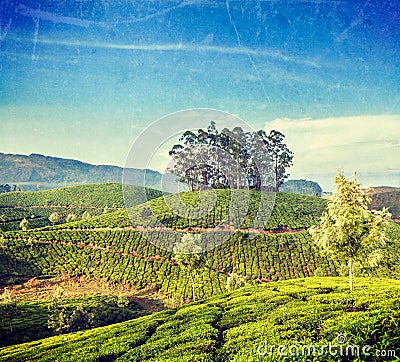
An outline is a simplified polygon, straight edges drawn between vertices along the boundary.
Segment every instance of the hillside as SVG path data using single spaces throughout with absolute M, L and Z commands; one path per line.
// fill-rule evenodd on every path
M 383 207 L 387 207 L 392 215 L 392 217 L 395 221 L 400 222 L 400 188 L 385 188 L 379 192 L 375 191 L 372 196 L 372 201 L 369 208 L 376 209 L 380 209 Z
M 77 222 L 36 230 L 8 232 L 3 235 L 4 241 L 0 253 L 0 275 L 20 275 L 35 276 L 45 274 L 64 274 L 72 276 L 78 275 L 106 280 L 115 284 L 123 282 L 138 287 L 153 285 L 171 299 L 177 301 L 192 297 L 188 275 L 173 261 L 173 253 L 155 245 L 167 242 L 171 244 L 179 240 L 188 232 L 200 233 L 203 239 L 210 243 L 226 238 L 225 242 L 206 252 L 204 264 L 200 270 L 196 292 L 200 298 L 226 292 L 228 275 L 232 275 L 239 281 L 257 283 L 318 275 L 339 275 L 346 272 L 347 267 L 322 255 L 314 245 L 306 228 L 316 223 L 327 203 L 319 198 L 302 195 L 279 193 L 277 197 L 271 218 L 262 225 L 261 230 L 256 235 L 249 222 L 257 209 L 260 192 L 253 192 L 248 214 L 238 229 L 234 226 L 237 222 L 234 217 L 226 221 L 228 226 L 222 229 L 215 227 L 226 215 L 229 190 L 219 190 L 218 203 L 207 215 L 200 218 L 172 217 L 166 201 L 171 205 L 177 196 L 173 195 L 152 200 L 148 204 L 164 223 L 165 228 L 156 228 L 146 233 L 142 232 L 149 218 L 145 204 L 132 208 L 130 212 L 134 219 L 133 227 L 125 209 Z M 389 232 L 388 255 L 377 268 L 361 268 L 356 272 L 360 275 L 373 275 L 399 277 L 399 244 L 400 226 L 393 224 Z M 187 203 L 197 204 L 196 193 L 182 193 L 182 199 Z
M 217 361 L 337 361 L 338 357 L 342 360 L 395 361 L 400 352 L 398 333 L 400 326 L 400 282 L 396 280 L 359 278 L 355 280 L 356 288 L 352 294 L 348 293 L 348 280 L 327 277 L 300 279 L 266 284 L 255 287 L 242 288 L 231 293 L 139 318 L 135 320 L 77 333 L 48 338 L 38 341 L 0 349 L 0 360 L 5 361 L 25 361 L 29 360 L 48 361 Z M 331 351 L 336 352 L 334 357 L 329 354 L 328 344 L 332 345 Z M 285 345 L 284 349 L 278 350 L 277 345 Z M 372 347 L 363 349 L 367 345 Z
M 145 204 L 123 210 L 77 222 L 70 225 L 73 229 L 93 229 L 101 227 L 111 227 L 148 226 L 157 219 L 164 226 L 172 229 L 201 228 L 216 228 L 221 224 L 245 231 L 247 228 L 254 227 L 258 229 L 270 230 L 284 228 L 303 229 L 315 224 L 327 205 L 327 201 L 321 198 L 304 195 L 285 193 L 270 194 L 258 191 L 230 190 L 222 190 L 195 192 L 185 192 L 169 195 L 164 198 L 156 198 Z
M 45 188 L 50 188 L 81 184 L 106 183 L 115 182 L 120 183 L 122 179 L 123 169 L 122 167 L 107 165 L 94 165 L 83 162 L 77 160 L 46 156 L 39 154 L 21 155 L 0 153 L 0 184 L 20 184 L 24 190 L 36 190 L 36 186 L 38 182 Z M 129 175 L 129 183 L 135 185 L 144 186 L 144 177 L 146 177 L 146 187 L 161 189 L 161 179 L 163 176 L 163 190 L 172 192 L 176 189 L 175 182 L 175 176 L 169 174 L 163 175 L 156 171 L 130 168 L 125 170 Z
M 74 214 L 79 220 L 85 211 L 92 216 L 113 211 L 124 208 L 124 202 L 121 184 L 113 183 L 107 184 L 97 184 L 73 186 L 62 188 L 42 191 L 28 192 L 13 192 L 0 194 L 0 228 L 4 231 L 20 229 L 19 224 L 24 217 L 29 221 L 28 229 L 50 225 L 48 218 L 54 212 L 58 213 L 60 217 L 59 223 L 65 222 L 68 215 Z M 126 185 L 127 191 L 125 195 L 129 196 L 129 201 L 130 205 L 137 205 L 162 195 L 162 191 L 151 189 L 144 189 L 143 187 L 131 185 Z
M 324 193 L 320 185 L 316 182 L 308 180 L 303 179 L 295 180 L 297 179 L 290 180 L 286 181 L 281 185 L 280 190 L 282 192 L 289 192 L 293 193 L 304 194 L 312 196 L 320 196 Z
M 0 347 L 39 339 L 55 335 L 48 327 L 49 310 L 50 300 L 40 301 L 34 300 L 32 301 L 22 301 L 17 303 L 13 313 L 11 322 L 12 328 L 12 334 L 10 331 L 10 315 L 0 308 Z M 86 320 L 78 326 L 71 326 L 72 331 L 79 330 L 108 325 L 136 318 L 143 315 L 147 314 L 145 311 L 141 310 L 139 305 L 133 301 L 129 301 L 124 309 L 118 305 L 118 296 L 114 295 L 93 295 L 76 298 L 63 298 L 62 305 L 65 310 L 65 315 L 70 315 L 78 308 L 82 308 L 84 316 Z

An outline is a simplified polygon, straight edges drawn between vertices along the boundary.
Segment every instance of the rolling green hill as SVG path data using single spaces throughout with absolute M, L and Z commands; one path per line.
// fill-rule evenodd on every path
M 10 315 L 0 308 L 0 346 L 10 345 L 29 341 L 47 337 L 55 334 L 48 327 L 49 308 L 50 300 L 45 301 L 22 301 L 17 303 L 11 320 L 12 332 L 10 330 Z M 148 314 L 140 309 L 139 305 L 132 301 L 124 308 L 118 306 L 118 297 L 111 295 L 94 295 L 77 298 L 67 298 L 62 300 L 62 307 L 66 310 L 65 315 L 69 317 L 78 306 L 82 308 L 87 319 L 84 323 L 79 325 L 79 329 L 86 329 L 115 323 L 136 318 L 143 315 Z
M 115 183 L 110 183 L 106 184 L 95 184 L 74 186 L 43 191 L 31 192 L 13 192 L 0 194 L 0 227 L 5 231 L 19 229 L 19 223 L 25 217 L 29 222 L 29 228 L 41 227 L 50 225 L 48 218 L 52 213 L 57 212 L 60 216 L 60 223 L 64 223 L 68 214 L 74 214 L 77 218 L 81 218 L 82 214 L 86 211 L 92 216 L 110 212 L 124 207 L 124 201 L 122 193 L 122 185 Z M 162 191 L 151 189 L 145 189 L 139 186 L 126 185 L 127 190 L 126 195 L 129 195 L 129 199 L 130 205 L 137 205 L 162 195 Z
M 347 279 L 325 277 L 301 279 L 265 284 L 254 287 L 242 288 L 236 291 L 173 309 L 138 318 L 134 320 L 96 329 L 41 340 L 0 349 L 0 360 L 5 361 L 152 361 L 284 361 L 398 361 L 393 355 L 400 355 L 400 342 L 398 335 L 400 324 L 400 282 L 396 280 L 356 278 L 356 290 L 349 294 Z M 329 355 L 328 344 L 335 354 Z M 280 344 L 286 347 L 278 350 Z
M 93 229 L 101 227 L 109 227 L 148 226 L 151 214 L 155 216 L 163 226 L 174 229 L 197 228 L 214 228 L 222 223 L 243 230 L 254 226 L 258 229 L 270 230 L 285 227 L 293 229 L 306 228 L 316 223 L 327 205 L 327 201 L 317 197 L 287 193 L 281 193 L 261 199 L 262 192 L 258 191 L 231 190 L 215 190 L 215 201 L 214 197 L 214 191 L 190 192 L 169 195 L 164 198 L 156 198 L 145 204 L 127 210 L 122 210 L 82 221 L 71 223 L 70 227 L 76 229 Z M 201 212 L 207 208 L 208 201 L 213 205 L 204 216 Z M 247 212 L 240 216 L 240 210 L 247 210 Z M 204 203 L 202 207 L 195 208 L 200 205 L 202 199 Z M 190 205 L 191 209 L 185 209 L 185 205 Z M 244 201 L 249 197 L 248 205 Z M 259 217 L 255 216 L 260 209 Z
M 166 225 L 164 229 L 154 229 L 149 235 L 139 232 L 148 218 L 145 205 L 140 205 L 129 211 L 134 219 L 134 228 L 130 223 L 127 212 L 122 210 L 81 221 L 37 230 L 8 232 L 3 235 L 3 246 L 0 250 L 0 275 L 16 275 L 35 276 L 45 274 L 55 274 L 80 275 L 102 279 L 115 283 L 124 282 L 139 288 L 152 285 L 169 297 L 181 300 L 192 296 L 186 272 L 173 261 L 173 253 L 157 246 L 160 241 L 172 244 L 188 232 L 200 233 L 207 241 L 220 240 L 228 234 L 228 240 L 205 253 L 205 261 L 199 272 L 196 294 L 201 298 L 225 292 L 229 274 L 249 284 L 318 275 L 339 275 L 348 268 L 321 254 L 312 241 L 306 228 L 316 223 L 327 202 L 315 197 L 282 193 L 278 194 L 271 218 L 262 225 L 263 231 L 255 235 L 254 230 L 249 229 L 251 217 L 255 212 L 261 192 L 253 192 L 248 214 L 238 229 L 234 227 L 222 229 L 214 228 L 225 217 L 229 190 L 219 190 L 217 206 L 202 218 L 172 217 L 168 206 L 176 200 L 175 194 L 149 201 L 153 210 Z M 358 270 L 358 274 L 399 277 L 399 254 L 400 226 L 393 224 L 389 231 L 390 240 L 388 244 L 389 254 L 378 267 Z M 184 203 L 199 203 L 197 193 L 182 193 Z M 235 213 L 226 223 L 236 225 Z

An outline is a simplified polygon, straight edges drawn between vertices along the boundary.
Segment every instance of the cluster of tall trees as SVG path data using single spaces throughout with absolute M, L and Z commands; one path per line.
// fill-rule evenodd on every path
M 285 172 L 292 164 L 293 154 L 283 141 L 285 136 L 280 132 L 273 130 L 268 134 L 263 130 L 246 132 L 240 127 L 235 127 L 231 130 L 225 127 L 221 132 L 216 128 L 216 123 L 212 121 L 206 130 L 200 129 L 195 132 L 187 130 L 179 139 L 180 143 L 173 146 L 169 153 L 173 160 L 173 166 L 168 170 L 179 176 L 179 181 L 187 183 L 191 190 L 201 189 L 209 187 L 216 188 L 234 188 L 238 189 L 247 188 L 260 190 L 279 191 L 279 187 L 289 175 Z
M 0 185 L 0 193 L 4 193 L 18 191 L 22 191 L 19 185 L 15 185 L 4 184 Z

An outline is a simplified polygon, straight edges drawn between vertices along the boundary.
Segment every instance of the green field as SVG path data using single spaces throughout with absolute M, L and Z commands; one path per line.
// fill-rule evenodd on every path
M 0 346 L 10 345 L 44 338 L 54 334 L 48 327 L 47 323 L 49 315 L 49 308 L 50 300 L 45 301 L 22 301 L 17 303 L 11 323 L 12 331 L 10 330 L 9 317 L 5 312 L 0 309 Z M 82 307 L 91 319 L 83 328 L 103 326 L 127 320 L 136 318 L 145 314 L 135 302 L 130 301 L 129 305 L 125 308 L 118 307 L 117 302 L 118 297 L 111 295 L 95 295 L 77 298 L 67 298 L 62 301 L 63 306 L 66 310 L 67 314 L 71 314 L 76 307 Z
M 294 229 L 306 228 L 315 224 L 326 207 L 327 201 L 317 197 L 286 193 L 278 193 L 261 199 L 261 191 L 229 190 L 215 190 L 215 203 L 204 216 L 201 212 L 200 204 L 201 198 L 213 201 L 214 191 L 192 192 L 186 192 L 155 198 L 144 204 L 125 210 L 121 210 L 104 215 L 97 216 L 90 219 L 71 223 L 68 227 L 76 229 L 90 229 L 108 227 L 149 226 L 149 214 L 153 214 L 163 226 L 174 229 L 183 229 L 191 227 L 213 228 L 222 223 L 234 226 L 240 229 L 245 229 L 255 225 L 258 229 L 271 230 L 286 227 Z M 179 204 L 180 199 L 182 204 L 192 206 L 186 209 Z M 257 219 L 257 210 L 262 210 Z M 248 206 L 244 200 L 249 197 Z M 247 211 L 240 214 L 243 209 Z
M 60 217 L 59 223 L 64 223 L 68 214 L 74 214 L 79 220 L 85 211 L 92 216 L 99 215 L 124 208 L 124 201 L 121 184 L 113 183 L 106 184 L 95 184 L 74 186 L 43 191 L 29 192 L 13 192 L 0 194 L 0 228 L 4 231 L 16 230 L 20 229 L 20 221 L 25 218 L 29 221 L 29 229 L 51 225 L 48 217 L 53 213 L 58 213 Z M 129 201 L 130 205 L 137 205 L 162 195 L 161 191 L 130 185 L 126 185 L 127 190 L 126 195 L 129 195 Z
M 16 275 L 31 276 L 65 274 L 72 276 L 93 277 L 117 284 L 123 282 L 141 288 L 149 285 L 154 286 L 168 297 L 183 300 L 189 297 L 191 292 L 186 272 L 173 262 L 173 253 L 154 245 L 160 240 L 172 243 L 179 241 L 186 232 L 195 232 L 189 228 L 202 227 L 198 233 L 210 240 L 220 240 L 228 234 L 228 240 L 205 253 L 205 262 L 199 273 L 197 292 L 199 297 L 206 297 L 226 291 L 227 276 L 232 273 L 248 284 L 319 275 L 341 275 L 347 271 L 346 266 L 323 255 L 314 244 L 306 228 L 316 223 L 326 205 L 326 201 L 315 197 L 281 193 L 277 195 L 271 218 L 263 226 L 265 233 L 255 235 L 246 229 L 250 224 L 251 215 L 255 213 L 259 192 L 254 192 L 250 208 L 241 228 L 226 231 L 213 228 L 224 218 L 229 199 L 227 190 L 220 190 L 217 206 L 201 219 L 188 217 L 172 218 L 163 197 L 149 201 L 153 211 L 171 230 L 157 230 L 149 234 L 144 234 L 134 228 L 125 209 L 85 220 L 42 229 L 8 232 L 3 235 L 3 247 L 0 251 L 0 275 Z M 399 277 L 399 226 L 394 224 L 390 227 L 388 248 L 392 253 L 376 268 L 359 268 L 358 275 Z M 146 217 L 141 217 L 144 204 L 131 209 L 130 214 L 138 217 L 133 221 L 135 226 L 145 225 Z M 198 198 L 195 193 L 184 193 L 183 198 L 188 203 L 196 203 Z M 235 220 L 230 220 L 231 224 L 235 225 Z
M 175 306 L 189 302 L 192 297 L 192 288 L 187 270 L 177 264 L 171 251 L 160 247 L 163 243 L 175 244 L 188 232 L 198 234 L 211 245 L 226 241 L 206 251 L 196 277 L 195 294 L 200 302 L 138 318 L 142 312 L 135 305 L 123 313 L 112 305 L 114 297 L 102 295 L 67 301 L 70 307 L 81 304 L 101 314 L 98 322 L 84 327 L 108 326 L 0 349 L 0 360 L 87 361 L 142 360 L 167 361 L 233 361 L 286 360 L 281 356 L 257 356 L 256 347 L 265 340 L 272 344 L 293 342 L 321 345 L 334 339 L 338 333 L 345 333 L 352 343 L 370 344 L 379 349 L 400 347 L 394 331 L 398 330 L 400 278 L 400 225 L 391 223 L 387 232 L 388 238 L 386 255 L 376 267 L 356 266 L 356 291 L 350 294 L 347 290 L 347 280 L 337 277 L 347 275 L 347 267 L 343 262 L 327 256 L 316 247 L 307 229 L 317 223 L 329 201 L 316 197 L 278 192 L 273 199 L 259 191 L 218 190 L 214 192 L 190 192 L 154 198 L 145 204 L 133 198 L 143 192 L 132 193 L 134 208 L 111 211 L 124 205 L 116 185 L 92 185 L 87 188 L 87 199 L 76 194 L 71 200 L 83 200 L 85 209 L 99 210 L 99 214 L 87 219 L 24 231 L 16 230 L 2 233 L 0 249 L 0 278 L 40 277 L 61 275 L 103 281 L 115 286 L 123 284 L 139 290 L 150 287 L 162 294 L 166 305 Z M 9 333 L 7 322 L 0 324 L 3 346 L 47 337 L 47 301 L 28 301 L 18 303 L 13 333 Z M 58 198 L 51 199 L 51 207 L 78 207 L 59 196 L 68 189 L 41 192 L 9 194 L 7 203 L 15 202 L 27 208 L 43 204 L 42 194 L 53 192 Z M 206 214 L 200 215 L 199 203 L 209 198 L 216 202 Z M 224 294 L 231 290 L 228 282 L 233 278 L 236 284 L 245 286 L 232 294 Z M 154 214 L 161 223 L 157 229 L 150 221 Z M 136 319 L 120 324 L 112 324 L 132 317 Z M 247 206 L 244 195 L 251 195 Z M 170 208 L 181 211 L 178 217 Z M 272 207 L 271 199 L 274 203 L 270 218 L 268 211 Z M 191 206 L 191 211 L 185 210 L 185 205 Z M 11 199 L 22 195 L 21 200 Z M 111 209 L 103 212 L 105 206 Z
M 400 325 L 400 281 L 381 279 L 357 278 L 355 291 L 349 295 L 347 279 L 325 277 L 321 278 L 310 278 L 270 283 L 254 287 L 243 288 L 231 293 L 217 296 L 178 308 L 150 315 L 126 322 L 82 332 L 47 338 L 42 340 L 0 349 L 0 360 L 5 361 L 187 361 L 353 361 L 399 361 L 393 354 L 400 355 L 400 342 L 398 336 Z M 336 356 L 330 356 L 327 349 L 321 347 L 330 343 L 336 346 L 344 345 L 343 354 L 348 346 L 353 346 L 348 353 L 358 353 L 353 347 L 358 345 L 360 355 L 358 359 L 353 355 L 340 357 L 340 348 L 335 346 Z M 299 356 L 281 356 L 276 347 L 269 356 L 271 345 L 285 345 L 286 349 L 279 352 L 289 354 L 289 345 L 291 354 L 299 350 Z M 302 355 L 303 345 L 313 353 L 313 347 L 322 356 Z M 366 344 L 372 347 L 365 350 L 370 356 L 362 355 L 363 348 Z

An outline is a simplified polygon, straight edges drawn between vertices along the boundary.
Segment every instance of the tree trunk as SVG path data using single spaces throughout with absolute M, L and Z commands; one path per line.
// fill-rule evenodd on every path
M 353 289 L 353 260 L 351 257 L 349 260 L 349 277 L 350 291 L 354 290 Z
M 192 297 L 194 303 L 196 301 L 195 296 L 195 286 L 194 279 L 192 273 L 190 273 L 190 277 L 192 285 Z

